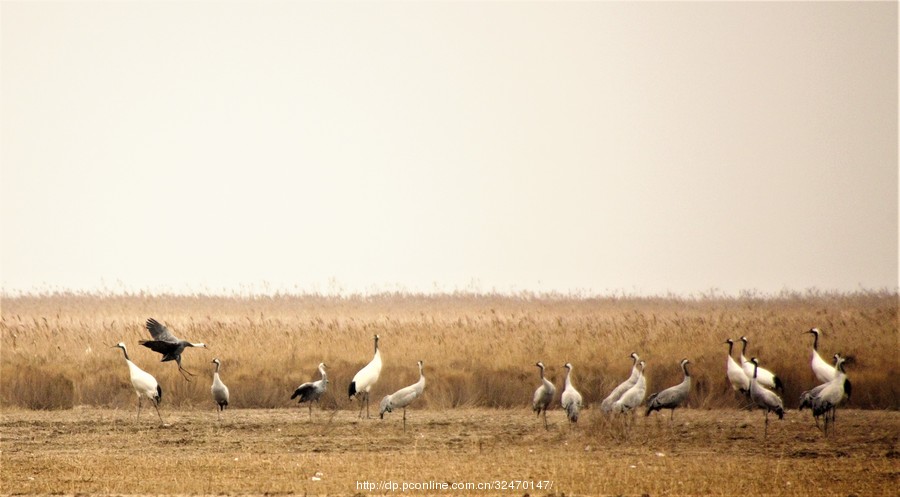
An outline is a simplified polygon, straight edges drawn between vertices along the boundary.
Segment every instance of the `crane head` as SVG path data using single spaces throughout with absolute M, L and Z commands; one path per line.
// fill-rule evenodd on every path
M 540 361 L 538 361 L 535 365 L 540 368 L 543 369 L 545 368 L 544 364 Z
M 215 364 L 219 365 L 221 364 L 218 358 L 214 358 L 211 362 L 211 363 L 215 363 Z
M 572 369 L 572 367 L 571 363 L 566 363 L 564 366 L 565 369 L 570 370 Z

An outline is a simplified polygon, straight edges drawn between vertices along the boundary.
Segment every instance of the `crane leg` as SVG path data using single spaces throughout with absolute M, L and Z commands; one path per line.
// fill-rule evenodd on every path
M 768 419 L 768 410 L 766 410 L 765 413 L 765 423 L 764 438 L 767 438 L 767 431 L 769 422 Z
M 138 404 L 137 417 L 137 421 L 139 421 L 140 413 L 141 412 L 142 400 L 141 396 L 139 394 L 138 399 L 139 403 Z
M 158 402 L 153 402 L 153 404 L 159 417 L 161 425 L 165 423 L 164 422 L 161 416 L 161 414 L 158 407 Z
M 310 420 L 312 420 L 312 416 L 311 414 L 312 408 L 312 404 L 310 401 L 309 406 L 309 416 Z
M 406 407 L 404 407 L 403 420 L 403 426 L 404 432 L 406 429 Z
M 185 379 L 185 380 L 189 382 L 191 381 L 189 377 L 186 375 L 195 376 L 195 374 L 183 368 L 182 368 L 180 364 L 178 364 L 179 371 Z

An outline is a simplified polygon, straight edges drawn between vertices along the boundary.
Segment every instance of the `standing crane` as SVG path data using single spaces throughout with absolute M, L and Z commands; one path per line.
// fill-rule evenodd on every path
M 674 410 L 687 399 L 691 389 L 691 376 L 686 366 L 691 362 L 685 358 L 680 362 L 683 373 L 683 381 L 677 385 L 666 389 L 658 393 L 652 394 L 648 399 L 648 407 L 645 416 L 649 416 L 651 412 L 663 409 L 671 409 L 670 421 L 672 421 L 674 416 Z
M 214 358 L 211 362 L 215 364 L 215 370 L 213 374 L 213 382 L 211 386 L 211 394 L 218 407 L 217 410 L 217 419 L 220 419 L 221 413 L 229 404 L 229 391 L 226 385 L 220 380 L 219 370 L 221 363 L 218 358 Z
M 643 402 L 646 394 L 646 378 L 644 374 L 645 365 L 645 361 L 640 361 L 639 365 L 640 369 L 639 376 L 635 384 L 626 391 L 622 395 L 613 405 L 612 411 L 624 413 L 632 410 Z
M 734 342 L 729 338 L 723 343 L 727 343 L 729 347 L 727 360 L 726 361 L 726 374 L 730 384 L 734 390 L 748 396 L 749 394 L 750 379 L 742 368 L 732 356 Z
M 369 418 L 369 394 L 372 387 L 376 384 L 379 379 L 382 367 L 382 360 L 378 345 L 380 337 L 376 334 L 374 337 L 374 346 L 375 350 L 373 359 L 353 377 L 348 389 L 349 398 L 356 396 L 360 402 L 360 412 L 358 417 L 362 418 L 362 411 L 363 403 L 365 403 L 366 413 L 366 418 Z
M 548 380 L 544 376 L 545 365 L 540 361 L 535 364 L 540 370 L 541 385 L 534 392 L 532 407 L 534 411 L 539 417 L 543 411 L 545 428 L 550 429 L 546 417 L 546 412 L 550 405 L 555 394 L 556 390 L 555 386 Z
M 206 344 L 202 343 L 194 343 L 180 339 L 175 336 L 163 325 L 152 318 L 148 318 L 145 326 L 152 336 L 153 340 L 143 340 L 138 343 L 156 352 L 163 354 L 162 362 L 175 360 L 182 375 L 187 381 L 191 381 L 184 373 L 194 376 L 196 375 L 188 371 L 183 368 L 181 362 L 181 354 L 187 347 L 206 348 Z
M 417 363 L 420 375 L 418 381 L 414 384 L 403 388 L 392 394 L 385 396 L 381 402 L 380 407 L 380 418 L 383 419 L 384 413 L 388 413 L 392 412 L 394 408 L 403 408 L 403 429 L 406 430 L 406 409 L 413 401 L 421 396 L 424 390 L 426 381 L 425 379 L 423 361 L 419 360 Z
M 565 379 L 564 389 L 561 395 L 561 405 L 566 412 L 569 421 L 574 423 L 578 421 L 579 413 L 583 403 L 582 395 L 576 390 L 571 381 L 572 367 L 571 363 L 566 363 L 564 366 L 567 371 Z
M 825 382 L 809 390 L 802 392 L 800 396 L 798 410 L 802 411 L 805 408 L 810 408 L 812 411 L 813 401 L 830 382 Z M 818 420 L 821 415 L 813 411 L 813 415 L 817 428 L 820 428 Z M 840 357 L 840 354 L 834 354 L 833 359 L 836 365 Z M 848 388 L 850 388 L 849 384 L 849 380 L 846 380 L 848 384 Z
M 130 359 L 125 344 L 121 342 L 112 347 L 117 347 L 123 350 L 124 356 L 129 369 L 130 379 L 133 388 L 138 398 L 138 402 L 137 420 L 139 420 L 142 404 L 142 398 L 147 397 L 156 409 L 161 424 L 165 424 L 164 423 L 158 408 L 161 401 L 162 394 L 162 390 L 157 381 L 153 376 L 139 368 Z
M 634 386 L 641 374 L 639 367 L 640 358 L 637 353 L 633 352 L 630 356 L 633 361 L 633 366 L 631 374 L 628 379 L 620 384 L 601 402 L 601 412 L 611 412 L 616 401 L 618 401 L 625 392 Z
M 328 381 L 326 371 L 326 366 L 323 362 L 318 365 L 318 370 L 321 376 L 320 380 L 304 383 L 297 387 L 291 397 L 292 399 L 299 397 L 298 403 L 308 402 L 310 419 L 312 419 L 311 413 L 313 400 L 318 404 L 321 397 L 326 392 Z
M 750 361 L 754 368 L 754 373 L 751 380 L 750 389 L 750 394 L 751 400 L 765 411 L 765 435 L 767 438 L 768 418 L 769 412 L 775 412 L 779 419 L 783 419 L 784 414 L 783 403 L 780 397 L 773 392 L 765 388 L 759 384 L 757 373 L 759 369 L 757 358 L 753 357 Z
M 813 328 L 803 333 L 806 334 L 812 334 L 814 338 L 811 355 L 811 368 L 818 381 L 822 383 L 830 382 L 838 375 L 836 367 L 829 364 L 824 360 L 820 356 L 817 349 L 821 331 L 817 328 Z
M 782 380 L 773 373 L 756 365 L 751 364 L 751 362 L 746 360 L 745 356 L 748 340 L 746 336 L 743 336 L 739 338 L 743 343 L 741 354 L 741 361 L 744 372 L 749 377 L 751 377 L 758 373 L 758 382 L 764 387 L 772 389 L 778 389 L 784 392 L 784 386 Z
M 837 376 L 832 380 L 825 384 L 825 386 L 812 400 L 812 409 L 814 417 L 824 414 L 824 431 L 827 435 L 828 430 L 829 420 L 828 412 L 831 412 L 832 431 L 834 425 L 837 406 L 850 396 L 852 392 L 852 388 L 844 370 L 844 366 L 845 358 L 838 356 L 836 364 Z

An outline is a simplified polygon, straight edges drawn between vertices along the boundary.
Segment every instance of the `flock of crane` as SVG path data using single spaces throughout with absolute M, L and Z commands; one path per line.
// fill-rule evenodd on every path
M 783 420 L 784 412 L 783 401 L 774 390 L 784 391 L 784 384 L 777 375 L 759 366 L 757 357 L 747 359 L 745 355 L 749 340 L 743 335 L 740 339 L 743 345 L 739 363 L 733 356 L 734 341 L 729 338 L 724 343 L 728 345 L 726 376 L 734 390 L 745 396 L 765 413 L 765 432 L 767 436 L 770 411 Z M 851 395 L 852 386 L 844 371 L 845 357 L 834 353 L 834 365 L 829 364 L 818 353 L 820 330 L 813 328 L 805 332 L 814 335 L 810 366 L 821 384 L 800 394 L 800 409 L 810 408 L 818 428 L 820 417 L 824 416 L 824 430 L 827 435 L 829 423 L 834 425 L 836 408 Z M 616 387 L 599 405 L 603 413 L 634 413 L 637 407 L 643 404 L 646 396 L 645 363 L 635 352 L 629 356 L 633 362 L 631 375 Z M 186 380 L 195 375 L 181 367 L 181 354 L 188 347 L 206 348 L 205 344 L 181 340 L 155 319 L 149 318 L 145 324 L 153 340 L 143 340 L 138 343 L 162 355 L 162 362 L 175 360 L 179 371 Z M 357 398 L 360 406 L 359 418 L 364 408 L 369 419 L 369 394 L 381 376 L 382 360 L 378 344 L 380 336 L 374 335 L 374 355 L 370 362 L 356 373 L 348 387 L 348 399 Z M 674 418 L 674 410 L 688 399 L 691 389 L 690 361 L 686 358 L 679 361 L 684 376 L 681 382 L 646 398 L 646 416 L 663 409 L 670 409 L 670 420 Z M 144 396 L 150 400 L 163 424 L 159 407 L 163 392 L 155 378 L 135 365 L 129 357 L 125 344 L 121 342 L 114 346 L 122 349 L 129 370 L 131 383 L 138 398 L 138 420 Z M 382 398 L 379 409 L 380 418 L 397 408 L 403 408 L 403 428 L 406 429 L 406 408 L 423 393 L 425 386 L 424 365 L 421 360 L 417 362 L 419 381 Z M 572 383 L 572 363 L 566 363 L 564 385 L 559 402 L 570 422 L 577 423 L 584 399 Z M 532 407 L 537 416 L 543 415 L 544 426 L 548 429 L 547 411 L 553 403 L 557 388 L 544 375 L 545 365 L 540 361 L 535 364 L 539 368 L 541 383 L 534 392 Z M 312 419 L 312 403 L 318 401 L 327 390 L 328 382 L 325 363 L 320 363 L 317 368 L 322 378 L 298 386 L 290 398 L 309 405 L 309 415 Z M 217 407 L 217 417 L 229 405 L 229 390 L 219 376 L 220 359 L 216 358 L 211 393 Z

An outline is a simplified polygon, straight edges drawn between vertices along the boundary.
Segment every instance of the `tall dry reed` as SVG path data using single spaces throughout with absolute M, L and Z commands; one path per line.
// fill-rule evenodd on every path
M 726 338 L 750 337 L 749 353 L 785 380 L 785 405 L 796 406 L 800 392 L 816 384 L 809 366 L 812 337 L 801 333 L 815 325 L 824 331 L 819 350 L 826 359 L 836 352 L 855 357 L 846 369 L 854 384 L 853 407 L 897 409 L 900 392 L 897 384 L 898 296 L 894 292 L 848 294 L 787 294 L 775 297 L 708 298 L 586 298 L 472 295 L 435 296 L 397 295 L 350 298 L 310 296 L 238 297 L 56 294 L 7 297 L 2 300 L 0 394 L 1 405 L 45 409 L 85 405 L 127 407 L 135 403 L 122 353 L 112 345 L 124 341 L 135 364 L 157 377 L 164 391 L 164 405 L 212 407 L 209 391 L 214 356 L 222 361 L 221 376 L 232 392 L 232 407 L 291 407 L 290 395 L 297 384 L 317 378 L 316 364 L 329 364 L 329 387 L 325 407 L 354 409 L 346 394 L 349 380 L 372 356 L 372 336 L 379 333 L 384 363 L 381 379 L 373 391 L 373 401 L 417 380 L 416 360 L 424 360 L 428 386 L 419 408 L 446 408 L 458 406 L 525 407 L 539 382 L 535 361 L 542 360 L 552 381 L 561 386 L 566 361 L 574 364 L 574 381 L 588 403 L 596 403 L 631 372 L 630 352 L 636 351 L 647 361 L 648 393 L 680 382 L 679 359 L 691 358 L 695 383 L 690 405 L 705 408 L 742 405 L 725 380 Z M 148 316 L 162 321 L 180 338 L 208 343 L 209 349 L 187 349 L 183 366 L 199 374 L 191 383 L 182 379 L 174 363 L 159 363 L 160 356 L 137 343 L 150 337 L 143 326 Z

